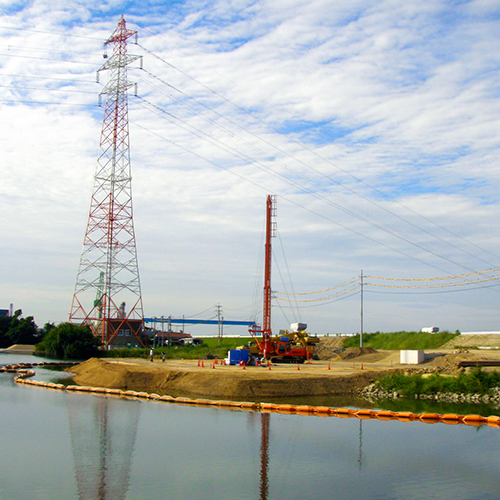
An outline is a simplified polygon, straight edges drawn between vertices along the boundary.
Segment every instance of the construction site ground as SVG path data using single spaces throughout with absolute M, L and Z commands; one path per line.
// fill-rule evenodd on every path
M 220 360 L 167 360 L 163 362 L 157 358 L 153 361 L 142 359 L 92 359 L 70 369 L 75 375 L 75 383 L 82 385 L 150 392 L 175 396 L 219 398 L 251 401 L 276 397 L 340 395 L 354 394 L 360 389 L 368 385 L 385 373 L 396 369 L 417 370 L 436 368 L 445 373 L 453 374 L 458 372 L 457 364 L 461 361 L 472 360 L 500 360 L 500 335 L 488 335 L 486 339 L 475 338 L 476 345 L 469 345 L 473 340 L 465 336 L 460 338 L 460 347 L 449 345 L 439 349 L 425 350 L 427 362 L 417 365 L 400 365 L 400 351 L 376 351 L 370 348 L 351 348 L 338 353 L 338 346 L 332 347 L 337 341 L 335 337 L 324 340 L 318 349 L 321 359 L 298 365 L 274 363 L 269 367 L 223 365 Z M 468 347 L 463 341 L 469 342 Z

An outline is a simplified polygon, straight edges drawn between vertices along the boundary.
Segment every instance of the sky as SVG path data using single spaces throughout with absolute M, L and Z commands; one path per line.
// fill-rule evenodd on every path
M 143 56 L 142 70 L 138 61 L 128 67 L 128 80 L 138 85 L 129 92 L 130 147 L 135 232 L 145 316 L 214 319 L 218 304 L 225 319 L 262 322 L 265 208 L 268 193 L 277 196 L 277 237 L 273 240 L 272 331 L 289 328 L 290 323 L 305 322 L 312 333 L 344 333 L 415 330 L 431 325 L 452 331 L 498 331 L 500 236 L 499 154 L 500 150 L 500 3 L 488 0 L 457 1 L 275 0 L 176 1 L 0 0 L 0 308 L 21 309 L 39 325 L 68 321 L 89 210 L 104 110 L 97 99 L 108 77 L 103 71 L 97 84 L 96 72 L 103 63 L 104 44 L 122 16 L 139 38 L 129 40 L 128 53 Z M 217 325 L 185 328 L 194 335 L 217 334 Z M 246 328 L 225 326 L 224 335 L 245 335 Z

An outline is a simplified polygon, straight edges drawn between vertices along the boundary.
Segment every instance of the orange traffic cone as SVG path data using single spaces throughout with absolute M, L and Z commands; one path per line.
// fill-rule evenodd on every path
M 243 360 L 242 367 L 243 365 L 243 370 L 245 370 L 246 364 Z
M 332 369 L 330 367 L 330 362 L 328 365 L 328 370 Z
M 301 364 L 297 363 L 297 370 L 300 370 L 300 365 Z

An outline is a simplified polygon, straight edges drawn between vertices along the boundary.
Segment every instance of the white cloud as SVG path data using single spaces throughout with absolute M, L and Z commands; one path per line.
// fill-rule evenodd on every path
M 139 95 L 160 109 L 130 97 L 130 132 L 136 236 L 146 315 L 189 315 L 222 303 L 228 319 L 245 319 L 260 312 L 260 299 L 254 301 L 256 276 L 261 271 L 262 235 L 266 194 L 277 194 L 281 241 L 274 244 L 278 260 L 282 244 L 287 258 L 273 272 L 273 287 L 281 290 L 280 272 L 291 275 L 295 291 L 314 291 L 332 286 L 365 272 L 383 276 L 414 277 L 456 274 L 497 264 L 498 172 L 500 107 L 496 85 L 500 62 L 492 48 L 498 40 L 498 6 L 484 1 L 462 6 L 444 2 L 334 2 L 187 2 L 170 7 L 148 2 L 125 13 L 129 28 L 139 30 L 139 46 L 130 44 L 128 53 L 144 55 L 144 70 L 130 70 L 129 79 L 139 83 Z M 101 86 L 93 83 L 96 69 L 102 64 L 102 43 L 115 29 L 123 2 L 36 1 L 30 4 L 12 4 L 0 20 L 0 118 L 3 125 L 0 140 L 0 215 L 3 235 L 0 247 L 3 283 L 0 300 L 34 315 L 38 324 L 67 319 L 85 229 L 103 110 L 95 106 Z M 367 295 L 367 329 L 379 330 L 412 329 L 431 322 L 455 330 L 497 329 L 495 313 L 496 291 L 484 289 L 468 292 L 427 295 Z M 359 330 L 359 296 L 318 307 L 306 307 L 299 313 L 315 332 Z M 284 318 L 275 306 L 273 328 L 280 329 L 296 319 L 290 310 Z

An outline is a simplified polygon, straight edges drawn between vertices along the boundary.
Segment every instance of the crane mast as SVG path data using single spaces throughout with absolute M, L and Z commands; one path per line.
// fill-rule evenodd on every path
M 265 251 L 264 286 L 263 303 L 263 322 L 262 326 L 254 324 L 249 328 L 249 332 L 254 339 L 248 346 L 251 355 L 256 357 L 258 361 L 267 359 L 273 362 L 294 362 L 301 363 L 308 359 L 312 356 L 314 347 L 319 338 L 310 336 L 305 330 L 308 326 L 304 323 L 295 323 L 291 325 L 291 332 L 280 330 L 280 334 L 273 337 L 271 329 L 271 308 L 272 297 L 271 278 L 272 248 L 271 241 L 276 235 L 276 195 L 268 195 L 266 205 L 266 228 Z
M 268 195 L 266 203 L 266 230 L 265 253 L 264 285 L 263 302 L 263 325 L 261 330 L 255 325 L 250 329 L 250 333 L 256 338 L 261 350 L 264 354 L 272 352 L 272 343 L 271 338 L 272 334 L 271 327 L 271 302 L 272 298 L 271 279 L 272 248 L 271 239 L 276 236 L 276 195 Z M 262 334 L 262 338 L 261 342 L 254 336 L 258 333 Z

